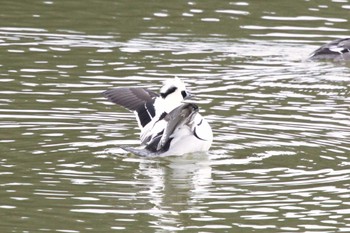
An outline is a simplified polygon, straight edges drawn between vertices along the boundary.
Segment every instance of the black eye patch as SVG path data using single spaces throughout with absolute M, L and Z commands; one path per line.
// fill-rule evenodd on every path
M 166 90 L 168 91 L 165 92 L 160 94 L 163 99 L 167 97 L 169 94 L 174 93 L 177 89 L 178 88 L 174 86 L 172 87 Z

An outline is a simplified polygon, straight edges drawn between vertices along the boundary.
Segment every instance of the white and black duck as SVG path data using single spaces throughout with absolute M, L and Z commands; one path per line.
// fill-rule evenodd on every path
M 183 102 L 190 97 L 190 93 L 186 89 L 184 82 L 180 79 L 176 77 L 166 81 L 158 94 L 144 88 L 136 87 L 116 88 L 105 91 L 103 94 L 109 100 L 135 113 L 141 132 L 140 138 L 143 148 L 139 149 L 127 147 L 122 148 L 128 151 L 143 156 L 158 156 L 179 155 L 196 152 L 208 151 L 212 143 L 213 137 L 211 128 L 207 121 L 200 115 L 198 105 L 191 103 Z

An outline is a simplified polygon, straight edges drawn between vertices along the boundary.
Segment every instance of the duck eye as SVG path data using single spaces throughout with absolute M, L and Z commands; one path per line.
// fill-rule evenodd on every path
M 186 91 L 181 91 L 182 97 L 185 98 L 189 95 L 188 94 Z

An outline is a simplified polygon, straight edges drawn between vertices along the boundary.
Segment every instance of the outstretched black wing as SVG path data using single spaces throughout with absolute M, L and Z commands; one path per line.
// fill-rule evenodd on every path
M 154 102 L 156 97 L 159 95 L 155 93 L 144 88 L 113 88 L 102 93 L 106 98 L 112 102 L 121 106 L 131 111 L 135 111 L 137 113 L 138 121 L 141 125 L 143 127 L 151 121 L 155 115 Z
M 158 94 L 155 93 L 144 88 L 114 88 L 103 92 L 103 95 L 109 100 L 114 103 L 122 106 L 128 109 L 129 110 L 134 111 L 138 109 L 140 105 L 144 104 L 146 102 L 152 102 L 155 97 L 158 97 Z

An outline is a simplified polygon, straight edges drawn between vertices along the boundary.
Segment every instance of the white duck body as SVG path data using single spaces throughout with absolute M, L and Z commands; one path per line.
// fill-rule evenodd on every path
M 193 120 L 190 124 L 186 124 L 179 127 L 171 134 L 172 140 L 170 144 L 169 150 L 161 153 L 160 156 L 176 155 L 180 155 L 188 153 L 201 152 L 208 151 L 211 146 L 213 139 L 212 129 L 208 123 L 199 113 L 195 113 Z

